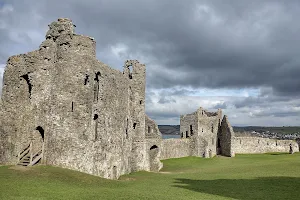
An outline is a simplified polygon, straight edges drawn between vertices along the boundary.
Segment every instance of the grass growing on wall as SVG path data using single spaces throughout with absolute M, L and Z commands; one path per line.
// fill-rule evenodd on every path
M 117 181 L 104 179 L 70 170 L 47 166 L 38 166 L 27 168 L 22 168 L 14 166 L 0 166 L 0 199 L 70 199 L 173 199 L 242 199 L 246 200 L 251 199 L 299 199 L 300 195 L 300 152 L 292 155 L 287 154 L 273 153 L 275 154 L 238 155 L 234 158 L 221 157 L 217 157 L 210 159 L 191 157 L 165 160 L 163 170 L 159 173 L 139 172 L 123 176 Z

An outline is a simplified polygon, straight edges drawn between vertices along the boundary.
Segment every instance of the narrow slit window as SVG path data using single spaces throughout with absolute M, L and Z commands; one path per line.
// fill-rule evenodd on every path
M 134 123 L 133 125 L 133 129 L 135 129 L 137 124 L 138 123 Z
M 102 73 L 98 72 L 95 74 L 94 83 L 94 102 L 98 102 L 99 88 L 99 81 L 101 74 Z
M 125 133 L 126 135 L 126 139 L 128 139 L 128 118 L 126 121 L 126 129 Z
M 86 76 L 84 80 L 84 85 L 88 85 L 87 84 L 89 81 L 89 75 L 86 74 Z
M 95 141 L 98 140 L 98 114 L 95 114 L 93 118 L 93 119 L 95 122 Z

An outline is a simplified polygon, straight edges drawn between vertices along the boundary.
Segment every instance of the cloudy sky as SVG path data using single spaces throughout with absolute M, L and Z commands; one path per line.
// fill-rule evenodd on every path
M 97 42 L 97 58 L 112 67 L 121 70 L 125 59 L 137 59 L 147 65 L 146 111 L 149 116 L 156 120 L 158 124 L 179 124 L 179 115 L 192 112 L 201 106 L 212 111 L 222 107 L 224 114 L 228 115 L 232 125 L 254 125 L 277 126 L 300 125 L 300 1 L 294 0 L 282 1 L 250 0 L 202 0 L 85 0 L 0 0 L 0 72 L 2 76 L 8 56 L 35 50 L 44 39 L 49 24 L 61 17 L 71 18 L 76 26 L 76 33 L 87 35 L 95 38 Z

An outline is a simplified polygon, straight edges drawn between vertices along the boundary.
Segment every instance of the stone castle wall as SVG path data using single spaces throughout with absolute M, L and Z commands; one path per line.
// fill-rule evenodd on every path
M 120 175 L 139 170 L 148 170 L 161 168 L 161 164 L 157 159 L 159 148 L 152 148 L 150 153 L 145 135 L 146 123 L 150 123 L 157 137 L 161 136 L 155 122 L 145 117 L 145 65 L 141 64 L 135 60 L 127 60 L 124 65 L 124 72 L 113 69 L 96 59 L 96 43 L 93 38 L 75 34 L 73 22 L 68 19 L 60 19 L 49 25 L 49 30 L 46 35 L 46 39 L 40 46 L 39 50 L 15 56 L 9 58 L 4 75 L 4 82 L 2 90 L 0 118 L 2 115 L 0 126 L 1 136 L 0 162 L 8 164 L 17 164 L 17 154 L 28 145 L 30 141 L 34 141 L 34 145 L 45 144 L 43 163 L 72 169 L 112 179 L 118 178 Z
M 157 125 L 155 121 L 151 119 L 146 115 L 145 118 L 145 130 L 146 138 L 157 138 L 161 139 L 162 137 L 162 136 Z
M 221 123 L 221 127 L 219 132 L 218 132 L 217 151 L 220 151 L 217 153 L 223 155 L 227 156 L 232 157 L 234 156 L 233 144 L 234 132 L 232 127 L 230 124 L 228 119 L 226 115 L 225 115 Z
M 263 153 L 274 152 L 289 152 L 290 147 L 288 145 L 292 144 L 294 152 L 299 152 L 299 147 L 297 142 L 293 140 L 279 140 L 267 138 L 255 137 L 234 137 L 233 142 L 233 149 L 234 153 L 239 154 Z
M 161 149 L 160 159 L 178 158 L 183 157 L 191 156 L 192 151 L 191 144 L 191 140 L 189 139 L 177 139 L 171 138 L 173 139 L 164 139 L 162 140 Z

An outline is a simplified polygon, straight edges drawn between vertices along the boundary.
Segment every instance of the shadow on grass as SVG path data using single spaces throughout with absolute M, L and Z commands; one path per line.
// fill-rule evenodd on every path
M 300 193 L 299 189 L 300 183 L 300 178 L 288 177 L 261 177 L 254 179 L 228 179 L 206 180 L 178 179 L 176 181 L 174 187 L 182 188 L 198 192 L 226 197 L 244 200 L 257 199 L 300 199 Z
M 286 155 L 290 153 L 285 153 L 279 152 L 281 153 L 266 153 L 269 155 Z

